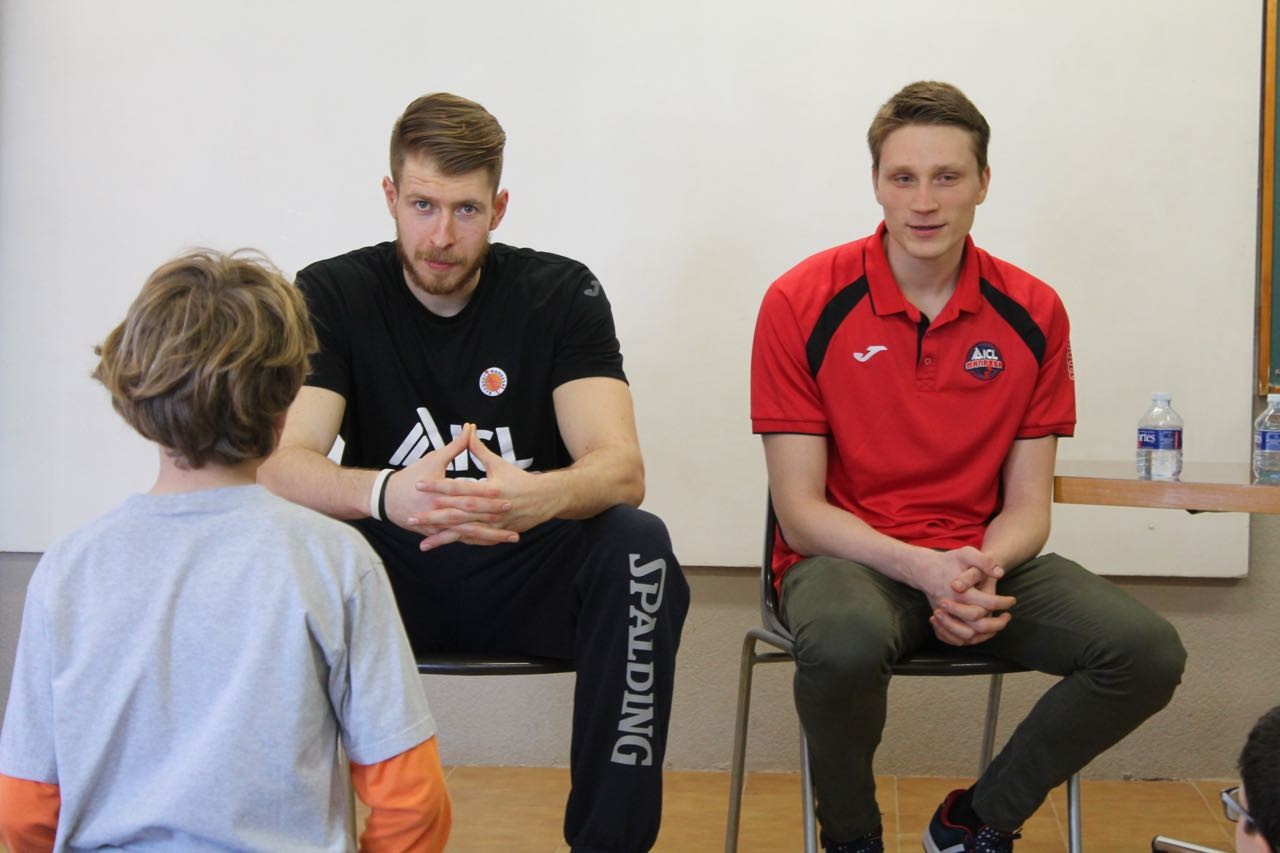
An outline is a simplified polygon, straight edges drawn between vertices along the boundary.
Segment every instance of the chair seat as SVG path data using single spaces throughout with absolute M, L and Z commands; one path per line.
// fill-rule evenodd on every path
M 574 672 L 575 665 L 573 660 L 513 655 L 452 652 L 421 652 L 415 654 L 417 668 L 420 674 L 441 675 L 526 675 Z
M 943 646 L 939 644 L 922 649 L 895 663 L 891 669 L 894 675 L 943 676 L 988 675 L 1016 673 L 1029 671 L 1027 667 L 966 647 Z

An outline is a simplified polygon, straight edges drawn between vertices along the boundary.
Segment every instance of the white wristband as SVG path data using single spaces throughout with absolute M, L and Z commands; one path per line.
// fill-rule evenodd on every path
M 370 497 L 370 516 L 374 519 L 379 521 L 384 520 L 380 511 L 384 498 L 387 480 L 392 473 L 394 469 L 386 468 L 381 471 L 377 476 L 373 485 Z

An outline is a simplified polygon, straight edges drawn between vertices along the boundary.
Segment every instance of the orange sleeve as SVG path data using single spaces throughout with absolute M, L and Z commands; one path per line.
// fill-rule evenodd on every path
M 34 853 L 53 850 L 60 808 L 60 790 L 58 784 L 33 781 L 0 774 L 0 838 L 12 853 Z
M 369 765 L 351 764 L 352 781 L 357 795 L 372 810 L 360 839 L 360 850 L 369 853 L 398 853 L 402 851 L 438 853 L 444 849 L 452 825 L 451 806 L 438 754 L 435 736 L 416 746 L 384 761 Z

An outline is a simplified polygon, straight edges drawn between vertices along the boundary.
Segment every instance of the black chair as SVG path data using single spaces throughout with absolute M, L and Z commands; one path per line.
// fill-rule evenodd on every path
M 468 676 L 491 675 L 529 675 L 573 672 L 575 667 L 573 660 L 509 655 L 493 655 L 466 653 L 415 653 L 418 672 L 425 675 L 449 675 Z
M 736 853 L 740 820 L 752 675 L 755 664 L 794 660 L 794 640 L 780 619 L 772 569 L 772 552 L 777 521 L 770 501 L 767 507 L 764 551 L 761 566 L 761 626 L 748 630 L 743 643 L 731 776 L 731 785 L 725 846 L 726 853 Z M 979 776 L 990 762 L 994 752 L 994 744 L 1003 674 L 1028 671 L 1026 667 L 965 647 L 951 647 L 939 643 L 937 647 L 914 653 L 898 661 L 892 668 L 893 675 L 942 676 L 986 675 L 991 677 L 988 693 L 988 707 L 979 763 Z M 807 741 L 802 728 L 800 733 L 802 797 L 805 853 L 817 853 L 818 849 L 813 785 Z M 1078 773 L 1068 780 L 1069 850 L 1073 853 L 1081 852 L 1080 794 Z M 756 642 L 763 642 L 778 651 L 757 652 Z
M 510 655 L 492 655 L 472 653 L 449 653 L 415 652 L 417 671 L 423 675 L 482 676 L 487 675 L 530 675 L 574 672 L 574 660 Z M 348 832 L 354 843 L 359 843 L 355 830 L 355 794 L 353 789 L 349 792 L 351 823 Z

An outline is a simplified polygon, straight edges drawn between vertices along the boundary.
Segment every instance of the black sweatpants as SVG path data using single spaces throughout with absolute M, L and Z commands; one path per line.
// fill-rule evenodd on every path
M 571 754 L 571 787 L 565 815 L 565 838 L 574 851 L 644 851 L 655 843 L 661 819 L 661 775 L 671 708 L 676 651 L 689 602 L 689 588 L 674 554 L 665 525 L 653 514 L 619 505 L 585 521 L 552 520 L 522 534 L 519 543 L 491 546 L 448 545 L 424 554 L 417 549 L 419 538 L 389 524 L 365 519 L 355 523 L 384 560 L 411 644 L 418 650 L 513 653 L 575 660 L 576 671 Z

